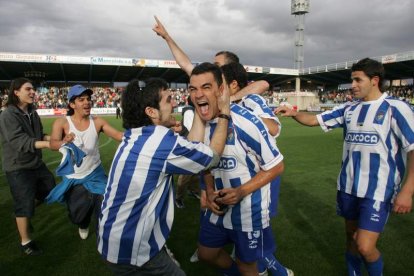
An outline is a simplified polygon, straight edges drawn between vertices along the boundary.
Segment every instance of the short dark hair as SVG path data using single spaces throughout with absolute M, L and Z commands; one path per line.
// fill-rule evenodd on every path
M 200 75 L 206 73 L 212 73 L 219 87 L 223 82 L 221 68 L 216 65 L 208 62 L 205 62 L 200 64 L 195 67 L 194 68 L 190 76 L 190 78 L 194 75 Z
M 137 79 L 130 81 L 127 86 L 125 91 L 121 95 L 121 104 L 122 110 L 123 126 L 125 129 L 136 128 L 144 126 L 153 125 L 152 119 L 146 115 L 145 111 L 146 107 L 150 107 L 159 109 L 159 104 L 161 100 L 161 91 L 169 88 L 166 81 L 160 78 L 150 78 L 145 83 L 145 87 L 140 87 L 140 81 Z
M 224 55 L 226 59 L 226 64 L 229 63 L 233 62 L 237 63 L 241 62 L 239 60 L 239 58 L 235 53 L 228 51 L 220 51 L 214 56 Z
M 378 86 L 381 90 L 383 83 L 385 72 L 383 65 L 378 61 L 369 58 L 365 58 L 360 60 L 356 63 L 354 63 L 351 69 L 352 72 L 357 71 L 362 71 L 371 79 L 376 76 L 379 77 L 379 81 Z
M 12 105 L 16 106 L 19 104 L 20 100 L 14 92 L 15 90 L 19 90 L 25 83 L 29 83 L 33 84 L 33 82 L 29 79 L 21 77 L 19 78 L 13 79 L 10 84 L 10 87 L 8 93 L 7 107 L 8 105 Z
M 221 66 L 221 69 L 228 85 L 229 84 L 233 81 L 237 81 L 239 88 L 242 89 L 247 86 L 248 82 L 248 76 L 246 71 L 244 67 L 240 63 L 236 63 L 232 62 Z
M 87 95 L 91 96 L 91 93 L 87 91 L 86 91 L 81 94 L 80 95 L 71 97 L 71 98 L 68 103 L 67 106 L 67 110 L 66 114 L 67 116 L 71 116 L 74 114 L 74 110 L 75 109 L 71 108 L 70 103 L 74 103 L 76 99 L 77 98 L 81 97 L 85 95 Z

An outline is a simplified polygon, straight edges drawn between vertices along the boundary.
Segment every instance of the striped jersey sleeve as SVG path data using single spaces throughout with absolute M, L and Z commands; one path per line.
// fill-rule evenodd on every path
M 270 108 L 267 104 L 265 99 L 261 96 L 256 94 L 251 94 L 246 96 L 241 100 L 241 105 L 247 109 L 251 111 L 257 116 L 261 118 L 274 120 L 279 126 L 279 128 L 278 132 L 275 136 L 276 139 L 280 134 L 281 132 L 281 124 L 277 116 L 276 117 Z

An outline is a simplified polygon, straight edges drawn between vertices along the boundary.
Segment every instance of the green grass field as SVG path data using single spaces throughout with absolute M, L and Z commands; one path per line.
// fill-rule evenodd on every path
M 343 222 L 335 213 L 336 179 L 341 161 L 342 133 L 339 129 L 325 135 L 319 127 L 309 128 L 300 125 L 289 119 L 282 119 L 283 128 L 281 136 L 278 140 L 278 145 L 285 158 L 285 172 L 282 177 L 282 182 L 278 216 L 271 222 L 278 245 L 277 256 L 281 263 L 292 269 L 297 276 L 332 275 L 346 275 L 343 253 L 345 240 Z M 40 206 L 36 211 L 33 223 L 35 229 L 34 238 L 44 251 L 43 255 L 35 257 L 27 257 L 20 252 L 18 235 L 12 210 L 12 199 L 3 173 L 0 173 L 0 264 L 0 275 L 110 275 L 96 248 L 96 242 L 94 234 L 84 241 L 79 238 L 76 227 L 72 225 L 67 217 L 65 206 L 57 204 Z M 414 214 L 405 215 L 391 215 L 379 243 L 385 262 L 384 275 L 414 275 Z M 189 259 L 195 250 L 198 231 L 199 211 L 198 202 L 189 196 L 185 199 L 186 209 L 176 209 L 173 229 L 167 245 L 174 253 L 187 275 L 218 275 L 214 269 L 200 263 L 190 263 Z M 118 144 L 102 134 L 100 140 L 102 161 L 107 173 Z M 61 154 L 44 150 L 44 161 L 53 172 L 60 161 Z M 113 117 L 104 117 L 113 125 L 121 130 L 121 120 L 117 120 Z M 54 119 L 48 118 L 43 120 L 45 129 L 48 133 Z

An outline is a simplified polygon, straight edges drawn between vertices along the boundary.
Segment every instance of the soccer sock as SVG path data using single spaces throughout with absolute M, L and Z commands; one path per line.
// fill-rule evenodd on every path
M 221 275 L 228 276 L 239 276 L 241 275 L 237 267 L 237 265 L 233 260 L 231 267 L 227 269 L 220 269 L 220 272 L 223 274 Z
M 364 261 L 365 265 L 369 275 L 372 276 L 382 276 L 383 268 L 383 260 L 381 255 L 376 261 L 372 262 L 370 262 Z
M 348 276 L 360 276 L 361 274 L 361 266 L 362 260 L 360 256 L 358 255 L 353 255 L 348 250 L 345 254 L 348 272 Z
M 283 276 L 287 276 L 287 271 L 285 267 L 279 263 L 273 254 L 268 254 L 258 261 L 258 267 L 266 266 L 264 267 L 268 268 L 266 269 L 272 273 L 272 275 Z

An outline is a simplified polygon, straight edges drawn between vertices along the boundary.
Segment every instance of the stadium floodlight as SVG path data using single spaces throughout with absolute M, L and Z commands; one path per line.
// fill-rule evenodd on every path
M 303 71 L 304 65 L 304 40 L 305 18 L 305 14 L 309 12 L 310 4 L 310 0 L 291 0 L 291 14 L 295 16 L 295 40 L 294 63 L 294 68 L 299 70 L 299 72 Z M 295 89 L 297 92 L 300 91 L 300 79 L 296 77 L 296 82 Z

